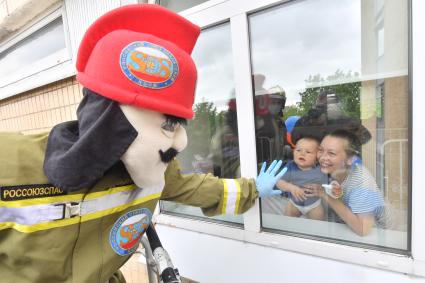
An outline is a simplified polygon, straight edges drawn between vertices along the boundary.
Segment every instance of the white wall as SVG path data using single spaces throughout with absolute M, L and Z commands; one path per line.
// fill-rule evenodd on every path
M 182 276 L 204 283 L 249 283 L 278 282 L 353 283 L 372 283 L 381 282 L 390 283 L 425 282 L 425 278 L 418 277 L 351 264 L 282 250 L 213 236 L 157 224 L 156 228 L 164 247 L 170 255 L 174 264 Z

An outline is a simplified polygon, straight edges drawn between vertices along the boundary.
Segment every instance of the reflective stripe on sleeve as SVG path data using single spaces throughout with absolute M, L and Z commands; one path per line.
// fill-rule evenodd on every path
M 141 189 L 131 184 L 131 186 L 120 187 L 108 189 L 107 194 L 98 192 L 87 195 L 84 201 L 74 199 L 70 202 L 58 202 L 57 200 L 50 203 L 45 203 L 34 205 L 19 206 L 13 207 L 0 206 L 0 230 L 10 228 L 27 233 L 32 232 L 70 225 L 98 218 L 124 210 L 132 206 L 146 202 L 160 197 L 162 189 L 160 188 Z M 78 206 L 77 215 L 72 215 L 71 218 L 64 218 L 64 207 L 69 204 Z
M 223 179 L 224 188 L 223 199 L 223 204 L 221 212 L 223 214 L 231 214 L 233 215 L 238 213 L 239 209 L 240 198 L 241 192 L 240 184 L 235 180 L 233 179 Z

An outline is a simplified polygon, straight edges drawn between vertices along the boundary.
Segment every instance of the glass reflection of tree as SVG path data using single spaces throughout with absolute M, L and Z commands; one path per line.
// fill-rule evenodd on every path
M 189 121 L 186 127 L 189 139 L 187 149 L 179 155 L 179 159 L 185 172 L 210 173 L 223 178 L 233 178 L 240 177 L 240 165 L 236 105 L 234 97 L 227 102 L 227 110 L 218 112 L 217 108 L 213 102 L 203 101 L 195 104 L 194 109 L 194 119 Z
M 188 149 L 181 154 L 184 160 L 182 165 L 188 172 L 207 173 L 213 173 L 213 168 L 210 153 L 210 149 L 209 142 L 215 134 L 217 127 L 220 123 L 220 116 L 213 102 L 202 101 L 194 105 L 194 119 L 189 121 L 186 127 L 187 132 L 189 137 L 188 142 Z M 190 152 L 190 156 L 186 156 L 189 154 Z
M 284 113 L 284 120 L 291 116 L 305 116 L 310 110 L 315 108 L 320 94 L 326 93 L 327 94 L 335 94 L 334 102 L 338 102 L 341 111 L 343 112 L 344 116 L 357 119 L 360 117 L 360 90 L 361 84 L 358 73 L 353 73 L 349 71 L 346 73 L 338 69 L 333 75 L 324 78 L 319 74 L 312 76 L 305 80 L 306 84 L 306 88 L 304 92 L 300 92 L 301 99 L 302 100 L 295 105 L 287 106 Z
M 305 135 L 314 135 L 321 139 L 324 135 L 338 129 L 344 129 L 356 135 L 361 143 L 364 144 L 370 140 L 371 136 L 370 132 L 362 124 L 360 117 L 360 94 L 361 82 L 358 73 L 349 72 L 345 73 L 341 70 L 337 70 L 334 75 L 329 76 L 325 79 L 319 75 L 311 76 L 306 80 L 306 88 L 304 92 L 299 93 L 301 97 L 301 101 L 296 106 L 291 108 L 292 114 L 295 112 L 301 118 L 297 121 L 291 134 L 293 142 Z
M 237 119 L 236 102 L 234 97 L 227 102 L 228 109 L 219 113 L 219 117 L 220 126 L 211 140 L 210 146 L 212 162 L 213 160 L 214 175 L 224 178 L 235 178 L 240 177 L 240 170 L 239 147 L 238 136 Z

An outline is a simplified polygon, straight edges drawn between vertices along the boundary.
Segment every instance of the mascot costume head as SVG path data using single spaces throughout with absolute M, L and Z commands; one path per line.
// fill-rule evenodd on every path
M 49 138 L 44 165 L 44 170 L 50 181 L 57 186 L 70 191 L 92 185 L 113 165 L 121 160 L 137 187 L 164 187 L 164 173 L 168 162 L 180 151 L 184 149 L 187 143 L 187 136 L 184 128 L 179 125 L 194 116 L 192 109 L 197 76 L 196 67 L 190 55 L 200 32 L 200 28 L 180 16 L 157 5 L 140 4 L 124 6 L 102 16 L 91 25 L 83 37 L 78 51 L 77 64 L 77 79 L 84 87 L 84 96 L 77 111 L 78 122 L 72 121 L 58 125 L 52 131 Z

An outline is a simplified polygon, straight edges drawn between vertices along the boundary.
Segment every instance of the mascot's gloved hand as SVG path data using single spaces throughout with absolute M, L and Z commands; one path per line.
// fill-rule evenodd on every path
M 277 190 L 274 189 L 277 181 L 281 179 L 281 177 L 286 173 L 287 169 L 285 166 L 278 174 L 278 172 L 282 164 L 282 160 L 278 161 L 274 160 L 266 171 L 266 162 L 263 163 L 259 174 L 256 180 L 256 187 L 260 198 L 280 195 L 281 191 L 277 189 Z

